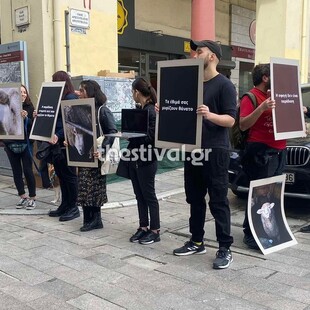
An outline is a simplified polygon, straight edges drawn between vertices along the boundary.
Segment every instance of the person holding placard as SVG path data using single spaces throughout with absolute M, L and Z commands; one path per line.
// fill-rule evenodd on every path
M 64 131 L 62 119 L 61 110 L 59 110 L 56 123 L 55 133 L 51 142 L 59 151 L 53 151 L 53 155 L 52 162 L 54 166 L 56 175 L 58 176 L 60 182 L 62 201 L 59 207 L 55 210 L 49 210 L 49 216 L 54 217 L 59 217 L 59 221 L 68 221 L 76 218 L 80 216 L 80 213 L 76 203 L 77 197 L 77 176 L 75 167 L 68 166 L 66 156 L 66 151 L 63 144 L 64 140 Z M 58 71 L 53 74 L 52 78 L 53 82 L 65 81 L 65 83 L 62 100 L 69 100 L 78 99 L 78 97 L 75 93 L 74 87 L 68 74 L 64 71 Z
M 156 92 L 152 85 L 143 78 L 139 77 L 132 82 L 132 95 L 138 109 L 142 109 L 148 111 L 148 127 L 146 136 L 134 138 L 130 138 L 127 148 L 130 154 L 129 169 L 129 176 L 131 180 L 137 203 L 139 218 L 139 227 L 136 232 L 129 238 L 130 242 L 143 244 L 144 245 L 160 241 L 160 222 L 159 205 L 155 191 L 155 177 L 157 169 L 157 160 L 154 152 L 155 124 L 156 118 L 155 105 L 157 98 Z
M 233 238 L 231 235 L 231 223 L 229 203 L 227 198 L 228 190 L 228 182 L 229 150 L 230 146 L 229 139 L 229 128 L 234 125 L 236 114 L 236 91 L 234 86 L 229 79 L 219 73 L 216 69 L 222 55 L 222 51 L 219 44 L 211 40 L 197 41 L 190 40 L 190 45 L 192 50 L 196 51 L 195 58 L 199 58 L 204 60 L 203 102 L 198 108 L 197 113 L 203 115 L 202 142 L 202 148 L 207 155 L 198 163 L 190 160 L 184 162 L 184 170 L 186 201 L 190 204 L 190 215 L 189 224 L 191 236 L 191 240 L 187 242 L 181 247 L 174 250 L 173 255 L 182 256 L 193 254 L 204 254 L 206 251 L 203 240 L 204 236 L 204 228 L 206 213 L 206 202 L 205 197 L 208 192 L 210 198 L 209 203 L 209 207 L 215 221 L 216 236 L 219 243 L 219 247 L 213 265 L 213 269 L 221 269 L 228 268 L 233 260 L 230 247 L 233 242 Z
M 36 206 L 36 183 L 33 171 L 33 162 L 32 158 L 33 140 L 29 141 L 29 137 L 33 121 L 33 114 L 34 108 L 27 89 L 24 85 L 21 85 L 22 110 L 21 114 L 24 120 L 25 130 L 25 136 L 24 140 L 4 140 L 5 149 L 12 168 L 14 181 L 20 199 L 16 206 L 17 209 L 25 208 L 28 210 L 33 210 Z M 24 174 L 29 192 L 29 199 L 25 192 L 23 177 Z
M 84 219 L 83 220 L 83 225 L 80 229 L 80 231 L 84 232 L 96 229 L 101 229 L 103 226 L 101 215 L 101 206 L 108 201 L 106 189 L 106 175 L 101 175 L 100 167 L 95 168 L 83 167 L 79 167 L 78 172 L 78 205 L 82 207 Z M 109 134 L 116 133 L 117 131 L 113 114 L 106 105 L 107 97 L 102 91 L 100 86 L 95 80 L 87 80 L 81 82 L 79 87 L 80 99 L 89 98 L 95 98 L 95 114 L 98 119 L 96 122 L 97 138 L 100 132 L 99 127 L 99 121 L 103 134 Z M 111 148 L 115 138 L 105 136 L 100 149 L 101 152 L 105 153 L 107 147 Z M 97 159 L 99 156 L 99 151 L 95 151 L 94 155 Z
M 285 165 L 286 153 L 286 140 L 275 140 L 273 128 L 272 111 L 275 107 L 275 101 L 270 98 L 270 64 L 259 64 L 254 67 L 252 74 L 254 88 L 249 91 L 255 95 L 257 103 L 257 108 L 255 109 L 249 97 L 245 96 L 240 103 L 240 129 L 244 131 L 250 129 L 246 143 L 245 152 L 242 159 L 243 170 L 250 180 L 255 180 L 274 176 L 282 174 Z M 244 235 L 243 242 L 250 248 L 255 249 L 259 249 L 254 238 L 250 228 L 246 208 L 243 226 Z

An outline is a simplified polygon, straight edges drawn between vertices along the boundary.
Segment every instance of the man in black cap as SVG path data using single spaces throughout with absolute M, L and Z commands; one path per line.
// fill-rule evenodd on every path
M 204 228 L 206 213 L 206 202 L 205 197 L 208 192 L 210 198 L 209 203 L 209 207 L 215 221 L 216 234 L 219 247 L 213 265 L 213 269 L 223 269 L 228 267 L 233 260 L 230 247 L 233 242 L 233 238 L 230 234 L 231 227 L 230 210 L 227 197 L 228 187 L 229 145 L 229 128 L 234 125 L 236 114 L 236 91 L 234 86 L 229 79 L 218 72 L 216 68 L 222 56 L 222 51 L 219 44 L 210 40 L 192 41 L 190 43 L 192 50 L 196 51 L 195 58 L 200 58 L 204 60 L 203 104 L 198 107 L 197 112 L 203 116 L 202 141 L 202 149 L 207 149 L 211 151 L 205 153 L 209 154 L 208 158 L 204 158 L 198 165 L 189 161 L 185 161 L 184 170 L 186 200 L 190 205 L 190 217 L 189 221 L 190 231 L 192 236 L 190 241 L 186 242 L 183 247 L 173 250 L 174 255 L 182 256 L 193 254 L 200 254 L 207 253 L 203 242 L 204 234 Z

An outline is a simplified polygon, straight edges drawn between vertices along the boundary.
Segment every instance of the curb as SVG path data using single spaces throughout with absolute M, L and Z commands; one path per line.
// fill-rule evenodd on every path
M 19 209 L 14 208 L 16 207 L 12 207 L 5 209 L 0 209 L 0 215 L 47 215 L 47 214 L 50 209 L 54 209 L 51 205 L 44 202 L 41 204 L 46 204 L 47 208 L 42 208 L 40 205 L 40 207 L 33 210 Z M 136 199 L 132 199 L 130 200 L 126 200 L 124 201 L 107 203 L 101 207 L 102 210 L 107 209 L 121 208 L 136 205 Z M 175 195 L 184 193 L 184 188 L 176 188 L 178 189 L 171 190 L 157 194 L 158 201 L 159 200 L 163 200 Z M 81 207 L 80 210 L 82 212 Z

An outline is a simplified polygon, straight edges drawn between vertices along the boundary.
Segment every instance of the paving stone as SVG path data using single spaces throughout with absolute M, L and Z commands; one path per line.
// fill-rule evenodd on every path
M 52 278 L 52 279 L 43 283 L 37 285 L 36 287 L 50 295 L 52 295 L 58 298 L 66 301 L 70 299 L 75 298 L 85 293 L 84 291 L 79 288 L 75 286 L 58 279 L 54 278 Z
M 45 273 L 50 275 L 65 282 L 75 285 L 77 283 L 81 281 L 84 281 L 92 277 L 80 271 L 78 271 L 62 265 L 58 265 L 57 267 L 45 270 Z
M 31 309 L 40 310 L 73 310 L 78 308 L 72 306 L 65 301 L 60 299 L 55 296 L 51 295 L 47 295 L 45 296 L 37 299 L 33 301 L 27 303 L 27 306 L 31 307 Z
M 29 285 L 26 283 L 18 283 L 2 288 L 0 290 L 4 293 L 13 297 L 21 302 L 26 303 L 28 302 L 44 296 L 48 294 L 36 286 L 33 286 Z
M 107 301 L 94 295 L 87 293 L 83 295 L 79 297 L 68 301 L 68 303 L 79 309 L 84 310 L 103 310 L 105 309 L 110 310 L 114 310 L 127 309 Z

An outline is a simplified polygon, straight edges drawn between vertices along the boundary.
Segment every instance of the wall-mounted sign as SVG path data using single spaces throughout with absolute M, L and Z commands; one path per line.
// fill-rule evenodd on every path
M 74 9 L 70 9 L 70 26 L 82 28 L 86 28 L 86 29 L 90 28 L 90 17 L 89 12 L 85 11 L 78 10 Z
M 251 41 L 255 46 L 256 36 L 256 20 L 254 20 L 250 23 L 249 30 L 249 36 Z
M 123 0 L 118 0 L 117 3 L 117 18 L 118 34 L 123 34 L 125 28 L 127 27 L 128 23 L 127 19 L 128 13 L 124 5 Z
M 236 57 L 241 58 L 254 60 L 255 58 L 255 49 L 244 47 L 240 46 L 232 45 L 232 57 Z
M 190 41 L 184 41 L 184 52 L 189 53 L 190 53 L 191 49 L 190 48 Z
M 24 26 L 30 24 L 30 11 L 29 6 L 24 6 L 26 7 L 23 7 L 15 9 L 15 24 L 17 27 Z

